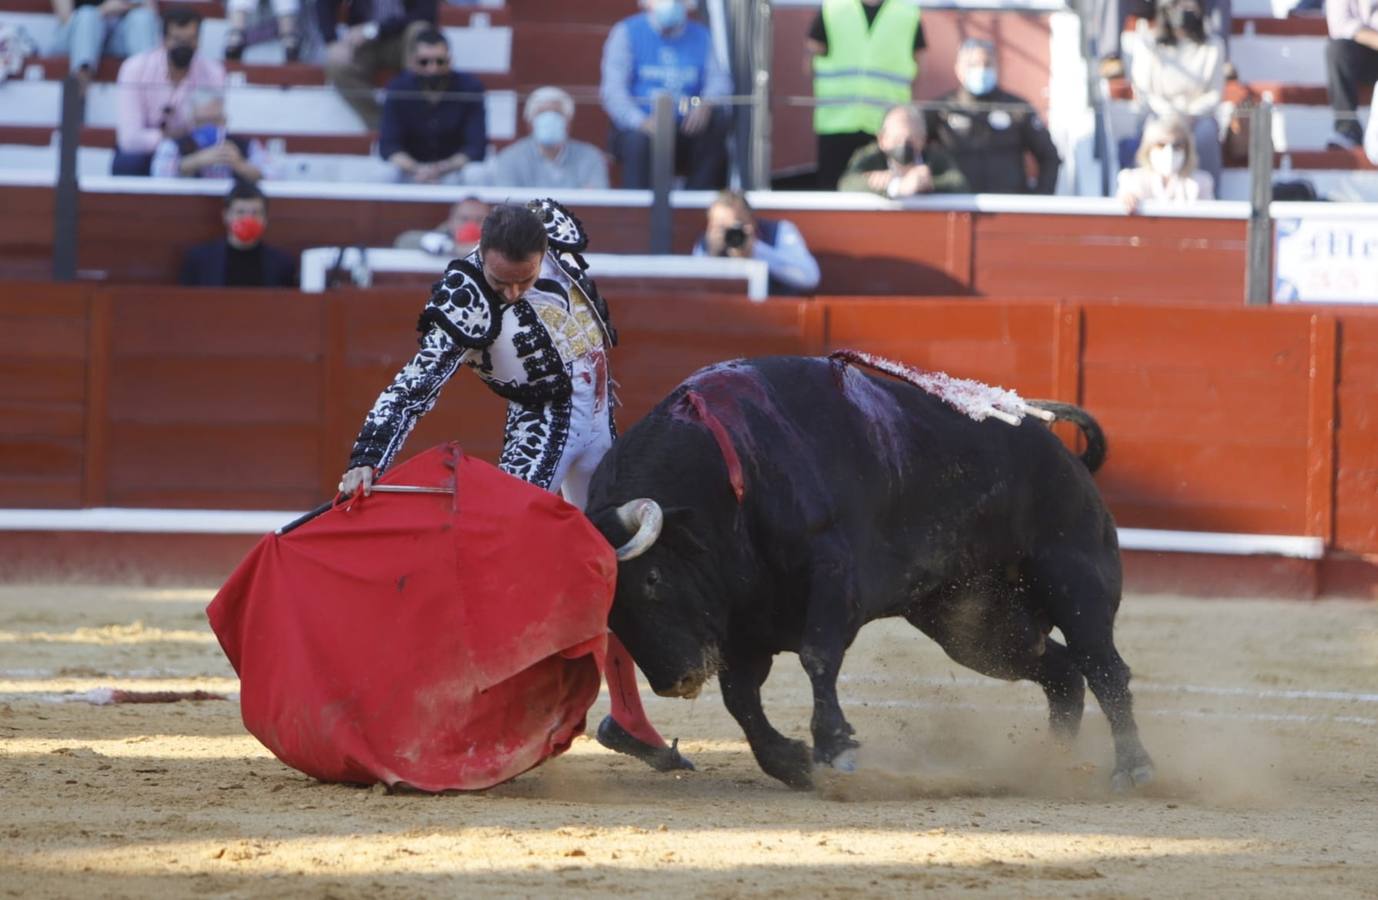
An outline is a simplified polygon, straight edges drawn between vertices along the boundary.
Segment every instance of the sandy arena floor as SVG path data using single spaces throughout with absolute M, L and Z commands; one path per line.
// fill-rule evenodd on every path
M 832 777 L 817 794 L 794 793 L 761 774 L 714 691 L 694 702 L 648 699 L 651 716 L 700 765 L 697 773 L 663 776 L 581 739 L 565 757 L 488 793 L 434 797 L 321 784 L 281 765 L 241 728 L 236 701 L 97 706 L 60 697 L 97 688 L 236 691 L 236 682 L 204 620 L 208 591 L 8 587 L 0 596 L 0 897 L 380 897 L 580 894 L 743 896 L 915 895 L 1058 897 L 1378 897 L 1378 606 L 1128 598 L 1119 619 L 1119 648 L 1133 667 L 1141 730 L 1159 765 L 1159 782 L 1134 797 L 1109 796 L 1110 736 L 1098 710 L 1088 714 L 1080 745 L 1070 757 L 1045 748 L 1045 706 L 1036 687 L 989 681 L 951 663 L 927 639 L 901 622 L 872 625 L 849 655 L 842 685 L 843 703 L 866 746 L 859 775 Z M 782 731 L 804 736 L 809 709 L 807 683 L 792 657 L 781 657 L 767 692 L 767 708 Z

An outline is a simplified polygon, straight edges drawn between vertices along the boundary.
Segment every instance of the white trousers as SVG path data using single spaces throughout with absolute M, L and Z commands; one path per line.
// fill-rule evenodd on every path
M 559 461 L 551 485 L 551 491 L 559 490 L 567 501 L 582 510 L 586 505 L 590 480 L 603 456 L 612 447 L 611 400 L 605 356 L 599 351 L 574 362 L 571 421 L 565 448 Z

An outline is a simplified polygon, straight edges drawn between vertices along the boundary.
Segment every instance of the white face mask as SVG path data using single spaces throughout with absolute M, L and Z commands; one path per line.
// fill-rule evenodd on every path
M 1149 163 L 1152 169 L 1163 178 L 1168 178 L 1179 174 L 1187 160 L 1185 151 L 1166 145 L 1152 148 L 1149 152 Z
M 564 143 L 567 135 L 567 124 L 565 118 L 560 112 L 553 110 L 546 110 L 536 115 L 532 122 L 532 130 L 535 140 L 543 146 L 551 147 L 560 145 Z

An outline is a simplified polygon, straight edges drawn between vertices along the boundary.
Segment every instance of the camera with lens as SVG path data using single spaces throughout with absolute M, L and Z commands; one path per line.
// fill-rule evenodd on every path
M 748 238 L 748 233 L 743 225 L 739 224 L 729 227 L 724 231 L 723 240 L 724 246 L 729 249 L 740 249 L 746 246 Z

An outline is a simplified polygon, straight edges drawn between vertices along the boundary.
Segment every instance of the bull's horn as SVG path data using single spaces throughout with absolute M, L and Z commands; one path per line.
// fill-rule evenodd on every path
M 640 498 L 624 504 L 617 509 L 617 517 L 625 529 L 635 532 L 630 540 L 616 550 L 616 556 L 619 561 L 630 560 L 645 553 L 654 543 L 660 534 L 663 524 L 663 514 L 658 502 L 648 498 Z

